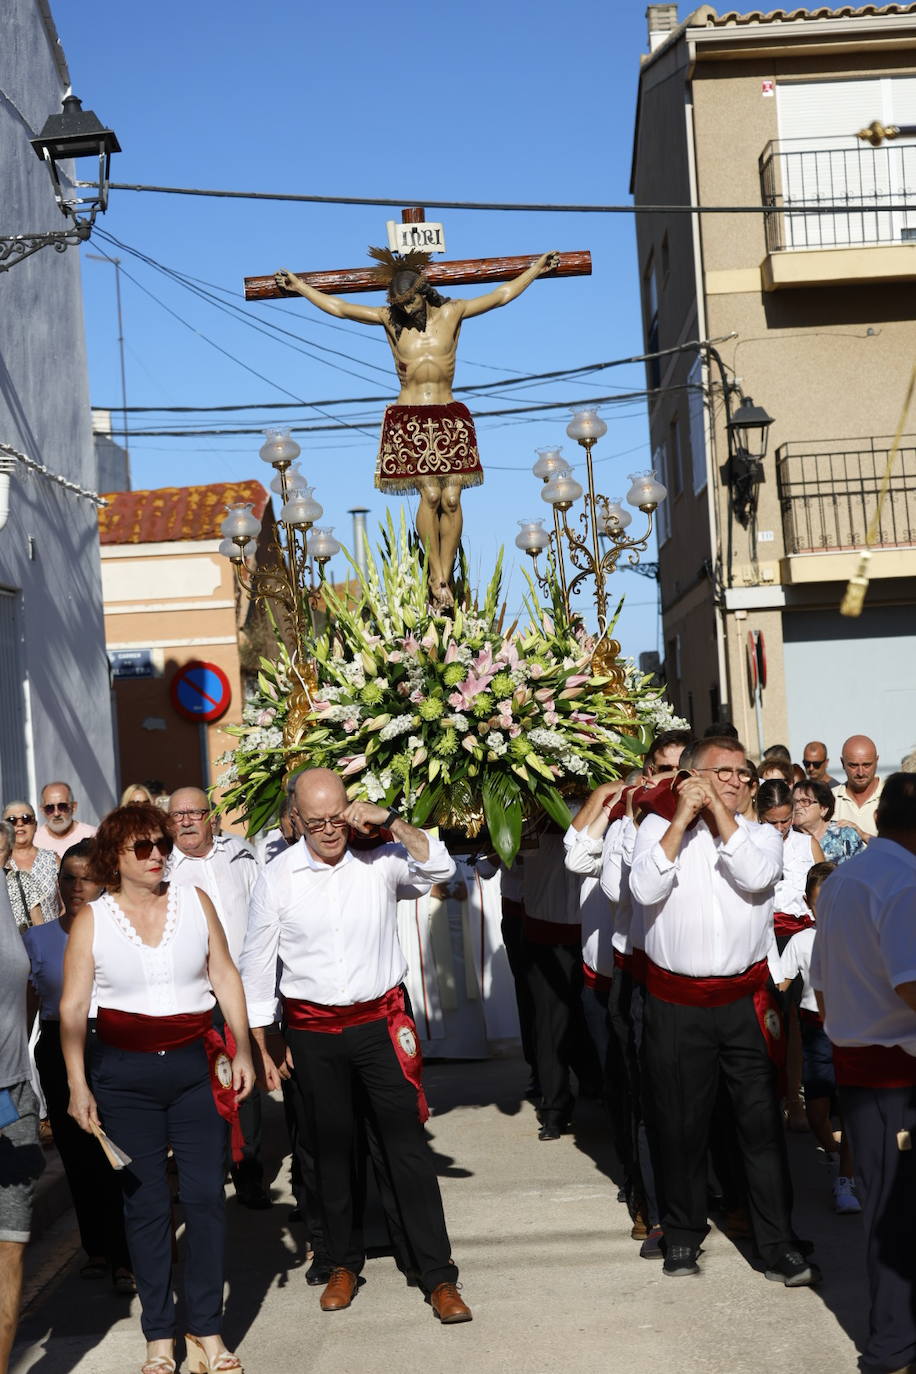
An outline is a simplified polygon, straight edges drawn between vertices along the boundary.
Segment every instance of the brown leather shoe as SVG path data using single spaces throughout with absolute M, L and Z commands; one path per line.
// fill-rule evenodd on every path
M 430 1294 L 430 1303 L 436 1316 L 442 1324 L 456 1324 L 473 1320 L 471 1309 L 465 1304 L 460 1295 L 456 1284 L 446 1282 L 438 1285 Z
M 329 1312 L 343 1310 L 350 1306 L 357 1290 L 358 1284 L 357 1276 L 353 1272 L 341 1267 L 336 1267 L 331 1270 L 330 1278 L 320 1298 L 320 1307 L 322 1311 Z

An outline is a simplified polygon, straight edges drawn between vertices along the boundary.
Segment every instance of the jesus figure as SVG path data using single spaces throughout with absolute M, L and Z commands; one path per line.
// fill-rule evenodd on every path
M 358 305 L 316 289 L 286 268 L 274 274 L 279 288 L 298 293 L 329 315 L 384 328 L 394 358 L 400 389 L 397 401 L 386 408 L 376 466 L 375 485 L 383 491 L 416 490 L 421 498 L 415 524 L 427 555 L 431 600 L 443 607 L 453 603 L 450 581 L 462 530 L 461 489 L 482 483 L 483 475 L 472 417 L 466 407 L 452 398 L 458 338 L 463 321 L 504 305 L 518 297 L 543 272 L 557 266 L 557 253 L 545 253 L 514 279 L 485 294 L 469 299 L 446 299 L 437 292 L 422 273 L 429 255 L 414 252 L 400 259 L 383 248 L 369 251 L 381 262 L 376 275 L 387 287 L 387 306 Z

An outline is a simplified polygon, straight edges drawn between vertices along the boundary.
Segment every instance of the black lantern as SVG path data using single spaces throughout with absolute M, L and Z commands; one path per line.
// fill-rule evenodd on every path
M 752 398 L 742 396 L 739 406 L 730 414 L 727 423 L 732 452 L 742 454 L 752 460 L 760 461 L 766 456 L 769 428 L 774 421 L 763 408 L 755 405 Z
M 63 100 L 61 113 L 49 117 L 38 136 L 30 141 L 38 157 L 42 159 L 49 171 L 56 201 L 63 214 L 80 223 L 79 210 L 88 208 L 90 225 L 98 211 L 105 211 L 108 203 L 110 156 L 121 149 L 114 131 L 104 127 L 93 111 L 83 111 L 78 97 L 70 95 Z M 92 156 L 98 159 L 98 184 L 91 196 L 81 197 L 73 185 L 62 186 L 60 162 Z

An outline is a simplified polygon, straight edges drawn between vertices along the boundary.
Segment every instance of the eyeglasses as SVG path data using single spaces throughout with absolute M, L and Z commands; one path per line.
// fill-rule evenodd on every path
M 336 816 L 320 819 L 303 819 L 302 823 L 304 827 L 309 834 L 316 834 L 322 831 L 329 826 L 335 830 L 342 830 L 349 824 L 344 815 L 340 814 Z
M 36 824 L 36 818 L 32 815 L 23 814 L 21 815 L 11 815 L 4 817 L 4 820 L 14 825 Z
M 826 761 L 826 756 L 821 759 L 803 759 L 803 766 L 807 769 L 819 767 L 825 764 L 827 760 Z
M 163 858 L 170 856 L 174 846 L 171 837 L 161 836 L 154 840 L 148 839 L 138 840 L 126 847 L 142 862 L 148 860 L 155 848 Z
M 56 802 L 42 805 L 42 809 L 45 815 L 50 816 L 59 811 L 64 814 L 69 814 L 73 807 L 73 802 Z
M 794 800 L 794 805 L 797 807 L 808 808 L 817 805 L 815 799 L 806 797 L 796 796 Z
M 715 773 L 719 781 L 725 782 L 734 777 L 742 784 L 750 783 L 752 779 L 752 774 L 746 769 L 741 769 L 726 767 L 714 767 L 698 768 L 694 771 L 700 772 L 707 771 Z
M 169 819 L 173 821 L 190 820 L 196 821 L 200 820 L 209 814 L 209 808 L 201 809 L 187 809 L 179 811 L 172 811 L 168 812 Z

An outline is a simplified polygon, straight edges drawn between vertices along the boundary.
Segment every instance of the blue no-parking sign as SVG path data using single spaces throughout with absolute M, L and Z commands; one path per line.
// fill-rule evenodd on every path
M 188 720 L 208 723 L 221 717 L 229 706 L 231 699 L 231 688 L 225 672 L 213 663 L 194 661 L 186 664 L 177 671 L 172 679 L 170 693 L 172 705 L 178 714 Z

